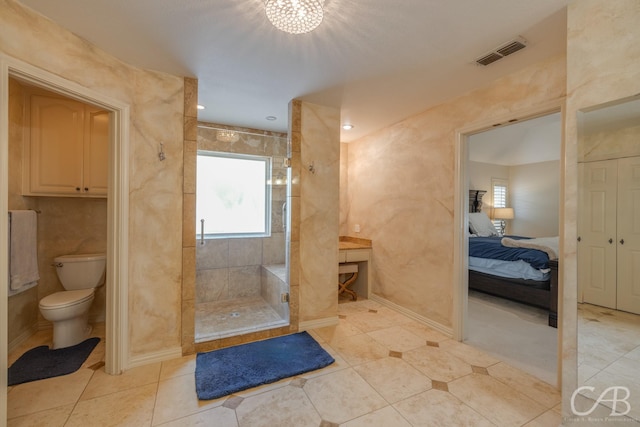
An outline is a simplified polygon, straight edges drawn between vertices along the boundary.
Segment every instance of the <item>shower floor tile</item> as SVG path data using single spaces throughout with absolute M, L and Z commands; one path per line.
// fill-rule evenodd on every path
M 195 317 L 195 341 L 200 342 L 232 336 L 242 333 L 253 332 L 287 325 L 288 321 L 282 319 L 265 300 L 260 297 L 250 297 L 229 300 L 200 303 L 196 304 Z

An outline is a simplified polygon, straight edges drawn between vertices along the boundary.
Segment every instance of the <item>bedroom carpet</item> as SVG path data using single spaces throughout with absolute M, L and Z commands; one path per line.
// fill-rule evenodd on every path
M 466 343 L 480 349 L 502 360 L 515 367 L 527 372 L 552 385 L 557 385 L 557 329 L 547 326 L 547 313 L 543 310 L 484 294 L 479 292 L 471 291 L 469 295 L 468 306 L 468 331 Z
M 217 398 L 260 385 L 271 383 L 282 379 L 325 367 L 335 361 L 306 331 L 295 334 L 265 340 L 198 354 L 196 358 L 195 378 L 197 395 L 199 400 L 208 400 Z
M 79 369 L 91 353 L 100 340 L 100 338 L 94 337 L 86 340 L 74 346 L 52 350 L 47 346 L 39 346 L 27 351 L 11 365 L 8 370 L 8 384 L 9 386 L 73 373 Z

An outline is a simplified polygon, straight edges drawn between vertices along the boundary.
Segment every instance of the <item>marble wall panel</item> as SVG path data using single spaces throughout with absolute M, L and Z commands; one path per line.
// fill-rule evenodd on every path
M 563 329 L 562 362 L 563 415 L 571 416 L 570 398 L 577 384 L 577 256 L 576 252 L 578 187 L 577 170 L 579 147 L 577 115 L 580 110 L 632 96 L 640 93 L 640 35 L 640 3 L 634 0 L 620 0 L 609 2 L 594 0 L 575 0 L 570 3 L 568 10 L 567 73 L 567 99 L 566 106 L 563 190 L 564 210 L 561 224 L 563 240 L 561 269 L 563 293 L 561 313 L 561 321 Z
M 480 122 L 561 99 L 565 93 L 565 58 L 562 54 L 504 77 L 483 88 L 476 90 L 358 140 L 348 143 L 348 207 L 347 230 L 352 230 L 356 223 L 362 228 L 359 236 L 373 241 L 372 266 L 369 270 L 373 281 L 373 293 L 446 327 L 452 327 L 453 305 L 453 233 L 455 169 L 454 165 L 456 130 L 475 122 Z
M 129 269 L 129 356 L 134 357 L 166 350 L 180 345 L 180 314 L 182 310 L 180 300 L 182 245 L 182 202 L 183 79 L 175 76 L 142 70 L 124 63 L 15 1 L 0 1 L 0 52 L 56 74 L 105 96 L 130 105 L 130 129 L 129 176 L 130 182 Z M 159 163 L 157 154 L 160 142 L 164 143 L 167 160 Z
M 300 302 L 299 313 L 301 322 L 335 317 L 337 312 L 338 241 L 339 225 L 339 169 L 340 165 L 339 120 L 340 116 L 338 109 L 302 102 L 300 123 L 301 145 L 300 157 L 301 165 L 300 198 L 299 210 L 300 214 L 299 245 Z
M 229 297 L 232 299 L 237 298 L 252 297 L 259 296 L 261 291 L 261 271 L 262 267 L 259 265 L 249 265 L 247 266 L 229 268 Z

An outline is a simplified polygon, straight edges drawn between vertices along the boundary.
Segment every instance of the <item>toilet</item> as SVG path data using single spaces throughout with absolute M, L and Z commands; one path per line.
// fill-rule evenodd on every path
M 95 288 L 103 285 L 105 280 L 106 260 L 106 254 L 81 254 L 77 255 L 65 255 L 54 258 L 54 266 L 65 291 L 57 292 L 43 298 L 39 303 L 39 309 L 44 318 L 53 323 L 53 349 L 73 346 L 88 338 L 92 328 L 88 323 L 88 315 L 90 307 L 94 299 Z

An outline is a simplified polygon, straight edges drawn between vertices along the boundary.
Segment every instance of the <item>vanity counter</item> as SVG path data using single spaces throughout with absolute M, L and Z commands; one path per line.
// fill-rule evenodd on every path
M 358 277 L 352 286 L 352 290 L 356 291 L 359 298 L 368 298 L 370 288 L 369 265 L 371 258 L 372 241 L 367 239 L 358 238 L 349 236 L 339 236 L 339 263 L 358 263 Z

